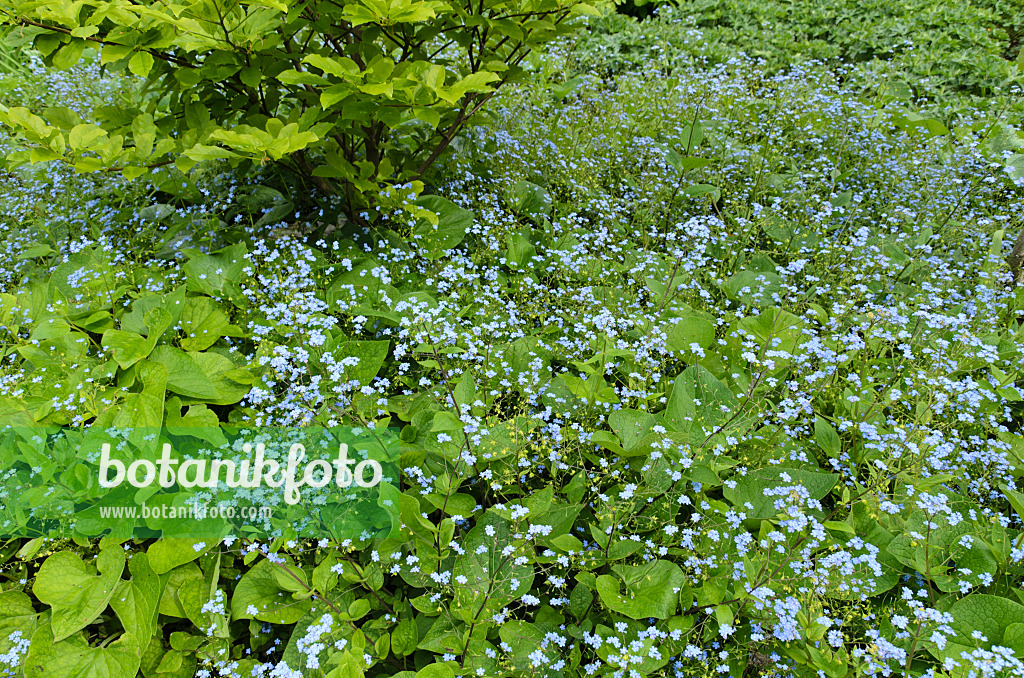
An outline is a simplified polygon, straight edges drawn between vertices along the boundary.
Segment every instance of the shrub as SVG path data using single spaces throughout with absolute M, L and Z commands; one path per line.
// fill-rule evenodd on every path
M 88 46 L 100 49 L 100 60 L 145 79 L 145 89 L 156 94 L 138 105 L 98 106 L 93 123 L 62 107 L 48 108 L 41 117 L 22 107 L 0 108 L 0 120 L 17 130 L 30 147 L 9 156 L 14 163 L 65 158 L 79 171 L 117 170 L 134 179 L 152 168 L 173 163 L 185 172 L 202 160 L 225 159 L 233 164 L 279 162 L 328 193 L 343 193 L 350 216 L 358 212 L 384 183 L 418 181 L 477 110 L 503 85 L 523 75 L 522 60 L 536 46 L 566 30 L 571 14 L 596 10 L 576 0 L 484 0 L 462 3 L 433 0 L 363 0 L 355 3 L 324 0 L 203 0 L 185 6 L 151 0 L 139 3 L 93 2 L 57 7 L 48 2 L 1 1 L 8 37 L 32 42 L 50 67 L 67 68 L 79 62 Z

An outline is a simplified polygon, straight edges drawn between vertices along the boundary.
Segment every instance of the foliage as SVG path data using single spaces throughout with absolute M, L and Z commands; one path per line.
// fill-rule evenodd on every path
M 739 52 L 763 60 L 770 73 L 815 59 L 845 71 L 874 70 L 883 62 L 897 62 L 899 67 L 886 84 L 909 91 L 914 97 L 956 94 L 995 95 L 1019 79 L 1024 60 L 1021 36 L 1024 31 L 1024 11 L 1019 3 L 1000 0 L 977 0 L 943 4 L 919 0 L 892 2 L 880 0 L 797 0 L 793 2 L 759 2 L 755 0 L 682 0 L 646 5 L 640 1 L 638 10 L 657 11 L 642 27 L 628 17 L 613 15 L 602 20 L 603 28 L 583 36 L 581 60 L 585 68 L 594 68 L 595 61 L 614 71 L 691 58 L 721 63 Z
M 90 120 L 60 105 L 36 113 L 22 106 L 0 109 L 0 120 L 18 132 L 30 147 L 7 156 L 12 163 L 65 159 L 81 172 L 115 168 L 129 178 L 142 177 L 151 167 L 172 164 L 185 172 L 203 160 L 228 159 L 232 164 L 282 162 L 327 193 L 345 191 L 349 215 L 357 215 L 368 203 L 362 193 L 378 191 L 380 184 L 418 181 L 471 116 L 501 86 L 520 77 L 520 63 L 533 48 L 563 31 L 570 14 L 594 9 L 573 0 L 491 0 L 461 4 L 437 0 L 256 2 L 208 0 L 188 4 L 101 2 L 58 4 L 17 0 L 1 6 L 9 41 L 30 42 L 52 68 L 66 68 L 77 64 L 87 48 L 100 49 L 100 62 L 145 79 L 145 89 L 154 94 L 135 105 L 103 105 L 95 109 Z
M 4 177 L 0 282 L 0 424 L 86 424 L 141 415 L 166 425 L 224 422 L 254 426 L 361 424 L 396 430 L 403 442 L 399 535 L 337 542 L 303 540 L 284 527 L 274 540 L 15 540 L 2 547 L 0 655 L 12 674 L 167 678 L 192 675 L 439 678 L 497 676 L 1023 676 L 1024 472 L 1022 365 L 1024 297 L 1005 261 L 1024 214 L 1024 144 L 1012 101 L 978 102 L 951 90 L 943 103 L 891 95 L 812 63 L 773 75 L 760 60 L 734 55 L 718 64 L 604 76 L 578 70 L 589 42 L 563 43 L 523 61 L 537 83 L 505 89 L 438 161 L 434 196 L 399 193 L 366 230 L 297 211 L 294 200 L 269 187 L 268 167 L 245 174 L 202 163 L 187 176 L 170 166 L 131 182 L 113 174 L 74 174 L 56 162 L 23 168 Z M 22 476 L 51 471 L 55 460 L 23 458 L 13 469 Z M 655 45 L 668 24 L 647 21 L 639 30 Z M 438 215 L 436 226 L 414 215 L 417 207 Z

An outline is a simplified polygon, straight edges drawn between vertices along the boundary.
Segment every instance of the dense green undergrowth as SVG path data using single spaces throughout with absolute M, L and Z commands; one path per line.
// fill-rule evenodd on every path
M 335 543 L 305 541 L 285 532 L 269 541 L 9 540 L 0 551 L 0 656 L 9 675 L 135 677 L 567 676 L 1024 676 L 1024 444 L 1021 437 L 1024 296 L 1005 262 L 1024 215 L 1024 146 L 1012 62 L 963 51 L 978 71 L 941 61 L 943 45 L 921 45 L 918 56 L 850 63 L 857 36 L 841 44 L 810 30 L 802 54 L 831 63 L 797 62 L 787 38 L 746 29 L 741 21 L 775 21 L 783 3 L 763 3 L 760 18 L 703 7 L 638 24 L 607 17 L 529 61 L 535 82 L 502 92 L 452 145 L 421 197 L 401 185 L 353 225 L 329 197 L 302 192 L 271 166 L 244 176 L 211 162 L 186 176 L 170 168 L 136 181 L 41 164 L 4 173 L 0 227 L 0 424 L 87 426 L 389 426 L 402 436 L 401 534 Z M 146 95 L 88 62 L 57 74 L 26 57 L 26 66 L 0 83 L 3 103 L 87 111 L 105 100 Z M 77 495 L 55 481 L 51 491 L 3 496 L 2 521 L 66 518 Z M 47 458 L 8 439 L 0 449 L 11 488 L 28 477 L 58 478 L 74 469 L 74 456 Z M 865 13 L 863 31 L 914 39 L 902 21 Z M 439 214 L 438 227 L 409 217 L 413 200 Z M 727 32 L 756 36 L 743 57 Z M 969 36 L 989 25 L 965 12 Z M 829 14 L 814 14 L 807 25 L 830 26 Z M 232 501 L 222 486 L 209 499 Z
M 898 62 L 897 83 L 919 95 L 930 91 L 944 94 L 993 96 L 1012 82 L 1023 60 L 1024 10 L 1019 3 L 1002 0 L 976 0 L 947 4 L 916 0 L 889 1 L 879 0 L 798 0 L 787 2 L 759 2 L 755 0 L 679 0 L 675 2 L 624 3 L 619 9 L 650 17 L 642 25 L 615 14 L 606 18 L 615 29 L 590 41 L 597 54 L 619 54 L 623 60 L 612 59 L 607 67 L 621 67 L 621 61 L 642 66 L 679 50 L 721 62 L 741 52 L 754 59 L 762 59 L 772 73 L 812 59 L 833 66 Z M 674 35 L 691 32 L 692 39 L 673 39 Z

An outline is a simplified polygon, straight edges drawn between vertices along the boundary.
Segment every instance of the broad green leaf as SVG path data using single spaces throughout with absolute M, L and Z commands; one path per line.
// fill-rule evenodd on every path
M 403 657 L 413 652 L 418 644 L 419 640 L 416 622 L 411 619 L 402 619 L 391 633 L 391 649 L 397 657 Z
M 146 553 L 135 553 L 129 561 L 129 569 L 132 576 L 130 580 L 119 582 L 110 601 L 110 606 L 114 610 L 126 631 L 130 633 L 143 644 L 147 645 L 158 629 L 157 623 L 159 602 L 165 579 L 160 577 L 151 567 Z
M 153 347 L 147 339 L 137 334 L 114 329 L 105 331 L 102 337 L 103 346 L 112 351 L 114 359 L 122 369 L 126 369 L 147 356 Z
M 415 678 L 455 678 L 455 672 L 449 662 L 437 663 L 431 664 L 416 672 Z
M 731 276 L 721 284 L 721 288 L 731 300 L 741 302 L 747 306 L 762 307 L 775 305 L 775 295 L 781 291 L 781 278 L 776 272 L 745 270 Z
M 385 362 L 390 346 L 390 342 L 386 340 L 380 341 L 359 341 L 343 340 L 333 347 L 330 353 L 335 363 L 341 363 L 348 358 L 358 358 L 358 364 L 347 366 L 342 371 L 346 379 L 357 381 L 365 386 L 371 384 Z
M 242 332 L 239 328 L 232 325 L 227 315 L 220 305 L 211 298 L 204 297 L 191 297 L 186 300 L 181 317 L 181 327 L 186 336 L 181 340 L 181 347 L 187 351 L 201 351 L 207 349 L 224 336 L 241 336 Z
M 647 618 L 666 619 L 673 615 L 678 606 L 680 590 L 686 578 L 679 566 L 667 560 L 657 560 L 638 566 L 614 566 L 615 570 L 619 576 L 603 575 L 597 578 L 596 588 L 603 604 L 613 611 L 633 619 L 642 619 Z M 621 583 L 625 583 L 625 593 L 620 592 Z
M 841 439 L 833 426 L 826 420 L 819 416 L 816 416 L 814 427 L 815 440 L 818 445 L 829 457 L 838 458 L 841 452 Z
M 136 333 L 113 329 L 107 330 L 102 337 L 103 346 L 111 350 L 114 359 L 122 369 L 126 369 L 140 360 L 150 355 L 158 341 L 173 321 L 169 312 L 157 306 L 145 314 L 145 323 L 148 329 L 148 336 L 144 339 Z
M 154 63 L 154 58 L 149 52 L 139 51 L 132 55 L 129 61 L 128 67 L 131 72 L 140 77 L 148 77 Z
M 176 538 L 172 539 L 163 539 L 153 542 L 147 550 L 148 563 L 155 574 L 164 574 L 183 564 L 189 563 L 196 559 L 216 545 L 209 540 L 198 540 Z
M 459 556 L 454 566 L 454 574 L 467 577 L 467 583 L 457 588 L 455 594 L 456 606 L 462 616 L 469 622 L 475 611 L 482 609 L 492 614 L 521 596 L 530 593 L 534 578 L 534 567 L 529 563 L 518 565 L 501 553 L 504 548 L 514 543 L 512 524 L 491 510 L 478 519 L 476 526 L 467 535 L 464 547 L 465 553 Z
M 506 238 L 506 263 L 515 269 L 522 270 L 529 270 L 531 266 L 531 260 L 536 254 L 536 247 L 531 243 L 527 237 L 520 233 L 511 233 Z
M 692 345 L 696 344 L 700 349 L 708 349 L 715 340 L 715 331 L 713 323 L 704 317 L 695 313 L 683 316 L 667 327 L 667 345 L 670 350 L 687 353 L 692 353 Z
M 140 667 L 142 650 L 137 640 L 131 633 L 124 633 L 107 646 L 90 646 L 83 634 L 78 634 L 66 639 L 56 639 L 50 623 L 43 623 L 33 635 L 28 654 L 25 658 L 25 678 L 53 678 L 57 676 L 64 678 L 136 678 Z
M 76 151 L 87 150 L 91 150 L 94 145 L 94 142 L 107 137 L 107 133 L 102 129 L 95 125 L 89 124 L 79 124 L 70 130 L 68 137 L 68 143 L 72 150 Z
M 970 594 L 955 602 L 948 611 L 953 617 L 952 627 L 957 635 L 949 640 L 941 651 L 932 642 L 927 645 L 932 654 L 941 659 L 947 657 L 959 659 L 961 652 L 973 650 L 978 643 L 972 637 L 972 633 L 976 631 L 982 633 L 988 640 L 988 644 L 1004 644 L 1004 639 L 1010 627 L 1019 624 L 1024 617 L 1024 606 L 1006 597 L 986 594 Z M 1010 632 L 1011 638 L 1016 636 L 1016 628 Z
M 120 579 L 125 563 L 125 553 L 120 546 L 115 545 L 103 549 L 96 560 L 95 570 L 85 564 L 79 556 L 69 551 L 60 551 L 47 558 L 36 577 L 32 591 L 38 599 L 51 607 L 52 634 L 56 641 L 66 639 L 93 622 L 106 608 Z M 50 625 L 44 630 L 50 633 Z
M 614 410 L 609 416 L 608 420 L 610 425 L 622 442 L 623 447 L 628 451 L 637 446 L 646 436 L 650 434 L 657 421 L 655 417 L 647 412 L 629 409 Z
M 209 402 L 216 402 L 219 397 L 219 391 L 213 382 L 191 355 L 179 349 L 163 345 L 153 350 L 148 359 L 153 362 L 163 365 L 167 370 L 167 389 L 180 395 Z
M 331 671 L 326 674 L 325 678 L 363 678 L 365 661 L 361 658 L 357 658 L 348 650 L 343 650 L 339 663 Z
M 699 446 L 704 444 L 706 440 L 738 414 L 739 402 L 729 387 L 721 382 L 703 366 L 698 364 L 688 367 L 675 379 L 665 412 L 665 421 L 678 431 L 688 434 L 692 445 Z
M 475 217 L 473 213 L 459 207 L 450 201 L 439 196 L 421 196 L 415 203 L 438 216 L 438 223 L 434 225 L 422 220 L 414 231 L 429 252 L 428 258 L 436 258 L 442 256 L 445 252 L 460 244 L 474 221 Z
M 552 199 L 547 190 L 529 181 L 519 181 L 510 189 L 509 199 L 513 209 L 537 221 L 551 216 Z
M 33 607 L 31 598 L 21 591 L 9 590 L 0 593 L 0 652 L 8 652 L 13 644 L 10 638 L 13 633 L 20 632 L 23 639 L 30 639 L 36 627 L 39 614 Z
M 256 564 L 243 575 L 236 587 L 231 599 L 231 619 L 254 619 L 277 624 L 292 624 L 298 621 L 311 607 L 313 603 L 309 598 L 296 600 L 290 591 L 281 586 L 275 569 L 279 566 L 262 557 Z M 250 612 L 250 607 L 255 608 L 256 612 Z
M 61 106 L 56 106 L 45 109 L 43 113 L 44 119 L 51 124 L 56 126 L 62 130 L 69 131 L 83 123 L 78 114 L 70 108 Z
M 756 520 L 774 518 L 779 511 L 773 507 L 777 497 L 765 495 L 765 490 L 783 487 L 801 486 L 806 489 L 811 498 L 820 500 L 826 497 L 839 480 L 838 474 L 818 472 L 800 468 L 773 467 L 756 470 L 734 478 L 736 482 L 735 486 L 723 485 L 723 495 L 740 510 L 744 511 L 748 520 Z
M 227 405 L 236 403 L 244 397 L 251 389 L 253 381 L 253 375 L 248 371 L 238 367 L 226 356 L 210 351 L 203 352 L 192 352 L 188 354 L 215 390 L 215 396 L 211 398 L 201 398 L 210 404 Z

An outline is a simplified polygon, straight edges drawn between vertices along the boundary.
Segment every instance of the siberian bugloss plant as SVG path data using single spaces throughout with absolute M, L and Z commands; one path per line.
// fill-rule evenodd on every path
M 29 147 L 9 156 L 9 163 L 66 159 L 79 171 L 119 170 L 130 179 L 172 162 L 185 172 L 202 160 L 225 159 L 234 164 L 279 162 L 328 193 L 344 193 L 348 213 L 354 216 L 383 183 L 418 181 L 443 152 L 466 122 L 501 86 L 523 75 L 522 61 L 533 48 L 565 31 L 571 14 L 596 10 L 577 0 L 481 0 L 446 2 L 439 0 L 295 0 L 101 1 L 1 0 L 0 9 L 7 36 L 30 40 L 51 67 L 66 68 L 78 63 L 87 47 L 100 48 L 100 61 L 146 79 L 147 90 L 157 94 L 136 105 L 103 105 L 94 112 L 95 122 L 85 121 L 65 107 L 50 108 L 38 115 L 24 107 L 0 108 L 0 119 L 21 135 Z

